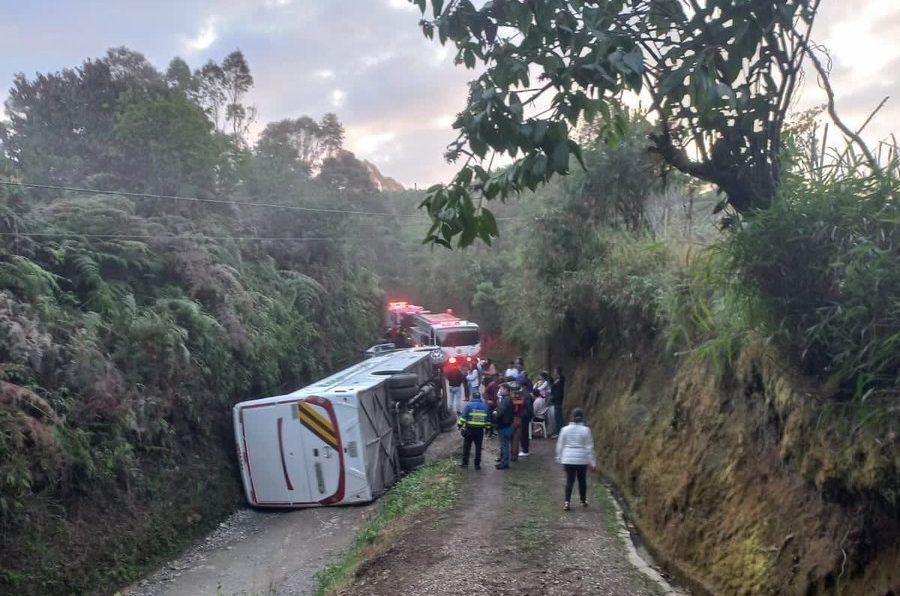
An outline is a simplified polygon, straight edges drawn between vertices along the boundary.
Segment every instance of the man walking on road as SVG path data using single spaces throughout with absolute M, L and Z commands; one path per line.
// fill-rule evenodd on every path
M 509 387 L 506 383 L 499 387 L 498 394 L 499 400 L 497 408 L 494 413 L 494 422 L 497 428 L 497 433 L 499 438 L 500 450 L 500 461 L 495 467 L 498 469 L 508 469 L 510 462 L 510 442 L 512 434 L 512 427 L 515 415 Z
M 463 413 L 459 420 L 463 437 L 463 449 L 461 467 L 467 469 L 472 443 L 475 447 L 474 464 L 474 470 L 480 470 L 484 431 L 489 423 L 489 411 L 478 393 L 474 393 L 471 400 L 467 404 Z
M 452 413 L 458 417 L 462 410 L 462 397 L 463 385 L 465 381 L 465 377 L 459 367 L 450 365 L 445 374 L 449 388 L 449 400 L 448 407 Z

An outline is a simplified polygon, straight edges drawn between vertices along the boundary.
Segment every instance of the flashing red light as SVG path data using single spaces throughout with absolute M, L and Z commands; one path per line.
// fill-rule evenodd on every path
M 458 360 L 454 357 L 452 357 L 447 361 L 451 364 L 455 364 L 457 361 Z

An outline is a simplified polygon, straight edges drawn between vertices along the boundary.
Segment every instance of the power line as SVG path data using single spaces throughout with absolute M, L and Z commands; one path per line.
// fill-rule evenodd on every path
M 140 239 L 179 240 L 225 240 L 248 241 L 322 241 L 333 240 L 338 241 L 346 239 L 341 237 L 278 237 L 256 236 L 209 236 L 201 234 L 179 235 L 119 234 L 85 234 L 74 232 L 0 232 L 0 236 L 13 237 L 48 237 L 81 238 L 120 239 L 136 240 Z
M 310 212 L 349 215 L 415 218 L 426 219 L 423 214 L 398 214 L 386 212 L 380 212 L 307 207 L 292 205 L 284 205 L 259 202 L 239 201 L 211 198 L 193 197 L 177 195 L 163 195 L 125 191 L 118 191 L 28 183 L 0 180 L 0 185 L 39 189 L 82 193 L 168 200 L 174 201 L 197 202 L 227 205 L 236 205 L 252 207 L 269 208 Z
M 178 195 L 164 195 L 126 191 L 118 191 L 53 185 L 0 180 L 0 185 L 6 186 L 80 193 L 155 199 L 216 204 L 279 209 L 306 212 L 346 215 L 391 217 L 421 219 L 423 223 L 432 220 L 421 213 L 411 214 L 401 214 L 385 212 L 308 207 L 293 205 L 285 205 L 259 202 L 231 200 Z M 494 218 L 498 221 L 521 221 L 533 218 L 510 216 Z

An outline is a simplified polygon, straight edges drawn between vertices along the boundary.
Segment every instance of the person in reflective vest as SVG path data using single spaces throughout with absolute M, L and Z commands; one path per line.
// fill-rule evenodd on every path
M 480 470 L 483 440 L 485 428 L 489 426 L 489 412 L 486 405 L 481 399 L 480 395 L 476 393 L 466 405 L 464 410 L 458 420 L 463 438 L 463 449 L 461 467 L 467 468 L 472 444 L 475 446 L 474 463 L 475 470 Z

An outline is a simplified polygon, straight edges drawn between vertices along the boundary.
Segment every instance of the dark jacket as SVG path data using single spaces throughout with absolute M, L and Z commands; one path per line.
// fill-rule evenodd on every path
M 497 402 L 497 394 L 500 384 L 497 380 L 493 380 L 485 387 L 485 393 L 484 398 L 485 403 L 492 407 L 495 407 Z
M 451 387 L 458 387 L 462 385 L 465 379 L 465 378 L 460 369 L 455 367 L 452 367 L 445 373 L 448 383 Z
M 511 396 L 508 393 L 507 395 L 500 397 L 498 405 L 494 415 L 495 422 L 498 428 L 504 428 L 512 426 L 515 414 L 514 407 Z
M 562 377 L 555 379 L 551 382 L 551 392 L 554 405 L 559 406 L 563 403 L 565 391 L 565 378 L 563 375 Z
M 531 394 L 526 394 L 524 397 L 524 407 L 520 413 L 521 418 L 525 423 L 529 422 L 533 419 L 534 415 L 534 400 Z

